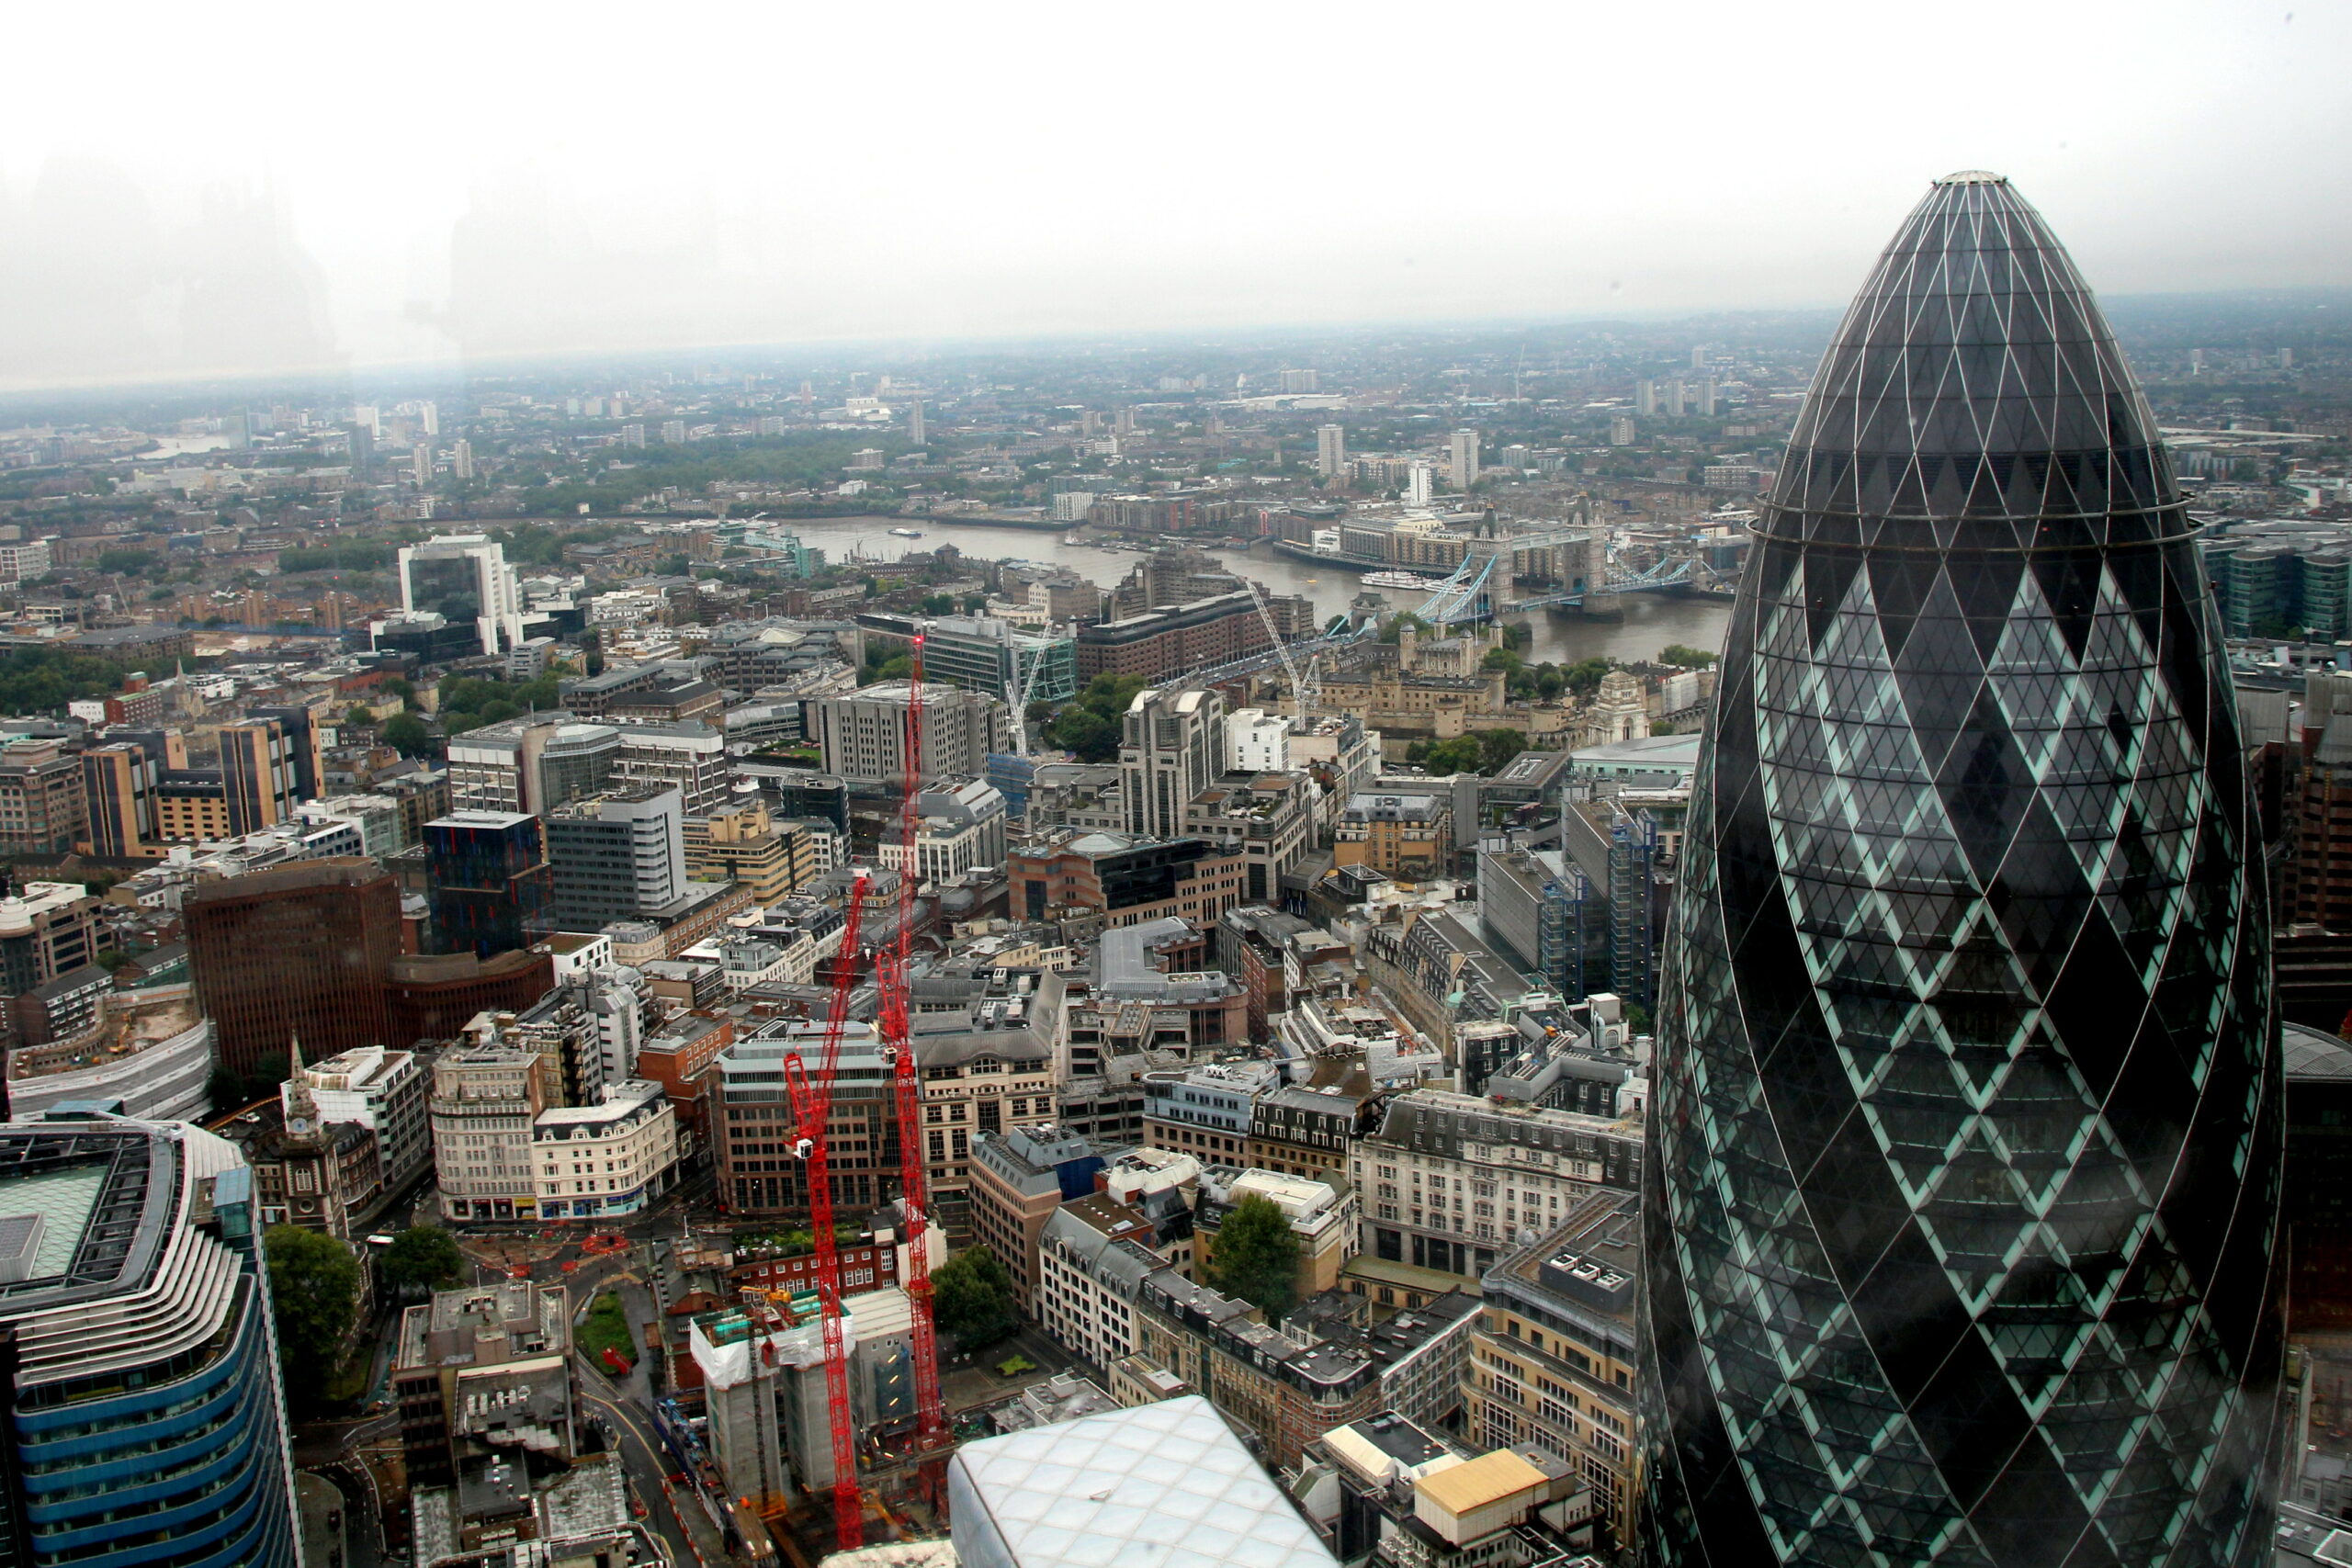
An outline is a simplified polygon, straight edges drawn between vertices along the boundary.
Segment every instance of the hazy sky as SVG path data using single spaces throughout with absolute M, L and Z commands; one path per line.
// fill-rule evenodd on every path
M 1841 303 L 1930 177 L 1971 166 L 2011 175 L 2106 293 L 2352 282 L 2352 23 L 2343 4 L 2031 3 L 1378 5 L 770 4 L 18 7 L 0 107 L 0 387 L 390 361 L 451 364 L 513 353 L 858 337 L 963 337 Z

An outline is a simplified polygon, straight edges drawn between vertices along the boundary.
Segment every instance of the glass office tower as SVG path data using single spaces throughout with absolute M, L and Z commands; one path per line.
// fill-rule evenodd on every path
M 2270 1552 L 2280 1081 L 2259 847 L 2212 600 L 2154 421 L 2089 292 L 2043 221 L 2001 178 L 1968 173 L 1938 183 L 1886 250 L 1819 367 L 1742 579 L 1693 802 L 1660 1010 L 1645 1208 L 1645 1549 L 1658 1564 L 2119 1565 L 2252 1564 Z

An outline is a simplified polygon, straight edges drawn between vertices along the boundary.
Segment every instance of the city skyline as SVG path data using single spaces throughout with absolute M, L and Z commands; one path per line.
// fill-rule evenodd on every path
M 1363 112 L 1394 89 L 1398 28 L 1378 12 L 1250 17 L 1253 49 L 1225 49 L 1219 28 L 930 16 L 887 49 L 839 20 L 721 11 L 676 28 L 571 27 L 427 11 L 398 30 L 328 17 L 232 51 L 201 22 L 156 17 L 125 41 L 63 13 L 30 18 L 28 55 L 105 53 L 118 90 L 94 117 L 65 75 L 30 77 L 0 118 L 0 376 L 9 385 L 766 343 L 962 339 L 1827 304 L 1851 288 L 1846 267 L 1901 210 L 1923 169 L 1997 165 L 2031 183 L 2113 292 L 2333 284 L 2346 220 L 2301 195 L 2340 177 L 2347 108 L 2325 75 L 2347 25 L 2334 14 L 2158 8 L 2120 30 L 2087 11 L 2005 8 L 1954 32 L 1933 19 L 1826 6 L 1802 25 L 1728 10 L 1682 17 L 1487 11 L 1472 17 L 1462 44 L 1492 73 L 1473 141 L 1462 145 L 1439 114 Z M 1180 208 L 1147 193 L 1173 165 L 1154 130 L 1062 117 L 1060 84 L 1116 79 L 1129 101 L 1196 101 L 1181 166 L 1203 172 Z M 729 129 L 748 85 L 709 63 L 719 38 L 729 59 L 870 62 L 882 70 L 797 69 L 784 128 L 764 137 Z M 2024 89 L 2005 54 L 2024 35 L 2054 58 L 2099 57 L 2108 67 L 2060 99 Z M 270 93 L 220 96 L 203 61 L 270 74 Z M 1563 125 L 1551 73 L 1517 74 L 1553 59 L 1582 67 Z M 1363 191 L 1357 199 L 1301 197 L 1333 160 Z M 1417 220 L 1382 193 L 1436 187 L 1447 201 Z M 1935 96 L 1972 105 L 1965 124 L 1904 112 Z M 1538 174 L 1491 149 L 1560 145 Z M 1036 83 L 976 98 L 976 82 Z

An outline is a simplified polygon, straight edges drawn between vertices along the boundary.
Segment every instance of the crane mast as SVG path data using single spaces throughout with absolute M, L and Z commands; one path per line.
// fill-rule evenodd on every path
M 858 937 L 868 879 L 861 874 L 854 881 L 822 1035 L 820 1066 L 813 1081 L 799 1053 L 787 1055 L 782 1066 L 797 1128 L 797 1152 L 804 1161 L 809 1192 L 833 1465 L 833 1492 L 837 1539 L 843 1551 L 863 1546 L 862 1503 L 857 1481 L 854 1418 L 852 1406 L 839 1250 L 829 1168 L 828 1123 L 859 953 Z
M 928 1253 L 928 1188 L 922 1120 L 920 1071 L 911 1042 L 908 974 L 911 953 L 918 867 L 922 714 L 923 637 L 914 637 L 905 739 L 904 793 L 899 828 L 902 868 L 898 926 L 893 942 L 876 958 L 883 1055 L 892 1073 L 900 1151 L 901 1204 L 909 1243 L 903 1287 L 910 1300 L 917 1413 L 917 1451 L 928 1452 L 946 1440 L 947 1429 L 939 1375 Z

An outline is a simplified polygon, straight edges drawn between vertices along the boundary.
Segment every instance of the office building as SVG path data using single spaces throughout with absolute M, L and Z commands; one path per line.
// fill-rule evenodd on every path
M 1329 423 L 1318 427 L 1317 467 L 1318 475 L 1328 480 L 1342 479 L 1347 472 L 1347 456 L 1344 426 L 1335 423 Z
M 1281 877 L 1305 857 L 1315 840 L 1315 801 L 1313 784 L 1306 772 L 1223 774 L 1196 794 L 1182 810 L 1183 833 L 1244 855 L 1244 898 L 1251 904 L 1270 904 L 1279 900 Z
M 918 822 L 911 853 L 920 887 L 935 888 L 970 874 L 1000 871 L 1005 861 L 1006 804 L 1002 794 L 989 783 L 973 780 L 917 793 Z M 877 849 L 881 864 L 894 870 L 907 869 L 909 850 L 894 838 L 886 838 Z
M 1187 807 L 1223 772 L 1226 753 L 1225 701 L 1219 693 L 1194 688 L 1167 688 L 1138 691 L 1123 717 L 1120 761 L 1122 793 L 1127 809 L 1126 831 L 1147 838 L 1171 839 L 1185 834 Z
M 81 758 L 63 751 L 55 740 L 24 739 L 0 748 L 0 856 L 60 856 L 69 852 L 88 834 L 88 807 Z
M 537 1215 L 542 1220 L 601 1220 L 641 1212 L 672 1185 L 680 1153 L 677 1118 L 664 1086 L 650 1081 L 630 1080 L 605 1085 L 590 1103 L 545 1109 L 533 1120 L 531 1136 L 537 1165 Z
M 1480 1281 L 1485 1312 L 1470 1340 L 1471 1386 L 1465 1429 L 1478 1444 L 1489 1449 L 1532 1444 L 1564 1462 L 1593 1493 L 1594 1512 L 1624 1550 L 1633 1550 L 1636 1476 L 1634 1380 L 1639 1359 L 1635 1302 L 1641 1269 L 1641 1233 L 1636 1194 L 1604 1190 L 1584 1199 L 1557 1224 L 1500 1260 Z
M 1037 1280 L 1039 1240 L 1048 1218 L 1062 1203 L 1094 1193 L 1096 1173 L 1106 1166 L 1105 1155 L 1085 1137 L 1070 1134 L 1052 1124 L 975 1135 L 971 1142 L 967 1199 L 971 1231 L 976 1242 L 989 1247 L 1006 1269 L 1012 1283 L 1015 1301 L 1023 1312 L 1035 1312 L 1034 1292 Z
M 443 1052 L 434 1064 L 429 1115 L 436 1185 L 444 1221 L 536 1219 L 538 1214 L 538 1158 L 534 1145 L 534 1125 L 540 1112 L 560 1100 L 560 1065 L 546 1054 L 491 1041 L 477 1040 Z
M 1417 1089 L 1390 1100 L 1378 1131 L 1358 1141 L 1350 1151 L 1350 1181 L 1363 1201 L 1366 1253 L 1384 1261 L 1476 1279 L 1516 1243 L 1522 1229 L 1549 1230 L 1599 1186 L 1629 1191 L 1636 1188 L 1645 1160 L 1637 1122 L 1433 1089 Z
M 552 874 L 547 860 L 540 819 L 522 813 L 461 810 L 424 824 L 432 919 L 443 952 L 486 957 L 527 947 L 554 930 Z
M 1354 1309 L 1345 1297 L 1328 1295 L 1305 1303 L 1283 1328 L 1266 1325 L 1256 1307 L 1168 1269 L 1148 1276 L 1137 1292 L 1138 1359 L 1193 1388 L 1212 1390 L 1220 1408 L 1260 1438 L 1272 1466 L 1295 1467 L 1304 1447 L 1338 1424 L 1388 1409 L 1429 1425 L 1449 1424 L 1460 1406 L 1469 1331 L 1476 1320 L 1476 1297 L 1458 1291 L 1442 1293 L 1422 1306 L 1367 1327 L 1345 1315 Z
M 294 818 L 300 798 L 296 754 L 280 719 L 258 717 L 222 727 L 219 733 L 220 780 L 229 834 L 244 836 Z M 310 744 L 307 723 L 303 744 Z M 315 755 L 308 761 L 315 767 Z
M 1246 878 L 1243 854 L 1195 838 L 1158 840 L 1109 832 L 1062 830 L 1007 854 L 1011 908 L 1018 918 L 1031 919 L 1093 915 L 1108 927 L 1130 926 L 1174 916 L 1200 929 L 1212 929 L 1226 911 L 1239 903 Z
M 431 1076 L 418 1055 L 372 1045 L 348 1050 L 293 1069 L 292 1081 L 300 1081 L 310 1095 L 321 1123 L 357 1123 L 375 1134 L 385 1188 L 396 1191 L 424 1169 L 432 1154 L 427 1100 Z M 281 1103 L 288 1086 L 281 1086 Z
M 1391 877 L 1417 879 L 1447 874 L 1454 863 L 1453 805 L 1447 795 L 1368 793 L 1351 797 L 1340 815 L 1334 840 L 1334 863 L 1339 866 L 1366 866 Z
M 1083 684 L 1100 674 L 1134 675 L 1153 682 L 1166 682 L 1271 650 L 1274 641 L 1266 624 L 1271 614 L 1275 633 L 1287 640 L 1311 635 L 1318 623 L 1311 603 L 1295 595 L 1267 596 L 1262 602 L 1250 591 L 1225 592 L 1165 607 L 1154 608 L 1076 628 L 1077 680 Z
M 1078 691 L 1076 641 L 1071 634 L 1033 634 L 994 617 L 942 617 L 923 625 L 923 671 L 927 687 L 935 681 L 1005 700 L 1008 705 L 1069 700 Z
M 448 625 L 472 627 L 478 646 L 472 650 L 491 656 L 513 651 L 525 641 L 523 609 L 516 573 L 504 558 L 503 546 L 481 534 L 436 536 L 421 545 L 401 547 L 398 562 L 403 610 L 409 615 L 438 615 Z M 420 448 L 424 469 L 419 485 L 430 481 L 430 454 Z
M 820 749 L 826 772 L 855 784 L 899 786 L 905 782 L 907 715 L 911 687 L 905 682 L 870 685 L 850 693 L 813 698 L 806 705 L 812 737 Z M 973 778 L 985 774 L 989 754 L 1011 750 L 1006 708 L 1001 697 L 979 692 L 926 687 L 922 705 L 923 727 L 920 782 L 928 784 L 942 777 Z
M 1449 440 L 1449 468 L 1453 489 L 1465 491 L 1477 482 L 1479 476 L 1479 437 L 1476 430 L 1464 429 L 1453 432 Z
M 618 744 L 610 777 L 640 784 L 668 784 L 678 789 L 685 814 L 694 815 L 718 808 L 729 800 L 735 781 L 725 730 L 697 719 L 673 723 L 624 723 L 617 731 Z M 553 768 L 553 751 L 542 763 L 543 773 Z
M 220 1064 L 240 1074 L 254 1075 L 269 1057 L 285 1063 L 297 1033 L 313 1054 L 331 1055 L 385 1044 L 390 1035 L 387 987 L 401 938 L 401 896 L 393 877 L 372 860 L 328 857 L 197 884 L 187 891 L 182 908 L 195 987 L 217 1029 Z
M 687 874 L 694 877 L 740 882 L 750 893 L 753 903 L 763 907 L 781 901 L 830 867 L 818 864 L 818 852 L 811 835 L 800 822 L 776 822 L 762 798 L 755 794 L 701 816 L 688 816 L 681 826 Z
M 2256 1564 L 2271 1560 L 2280 1355 L 2276 1289 L 2282 1093 L 2259 834 L 2214 607 L 2155 422 L 2090 294 L 2042 219 L 2000 177 L 1972 172 L 1938 181 L 1885 251 L 1817 369 L 1743 573 L 1690 808 L 1659 1015 L 1645 1192 L 1643 1547 L 1658 1564 L 1885 1562 Z
M 17 894 L 0 900 L 0 995 L 18 996 L 97 962 L 105 934 L 98 919 L 99 900 L 89 895 L 82 883 L 34 882 L 24 883 Z
M 551 908 L 555 930 L 593 932 L 609 923 L 662 910 L 688 890 L 680 796 L 675 788 L 665 784 L 631 784 L 552 809 L 544 819 L 547 861 L 551 875 Z
M 57 1106 L 38 1121 L 0 1124 L 0 1547 L 12 1563 L 140 1568 L 164 1562 L 279 1568 L 297 1561 L 294 1478 L 252 1173 L 227 1141 L 188 1124 L 137 1122 L 88 1108 Z
M 574 1398 L 568 1370 L 571 1333 L 568 1292 L 560 1286 L 500 1279 L 497 1283 L 435 1292 L 430 1302 L 407 1307 L 402 1315 L 390 1374 L 408 1481 L 414 1489 L 449 1488 L 467 1479 L 483 1492 L 500 1489 L 481 1484 L 503 1460 L 519 1461 L 531 1453 L 551 1467 L 567 1463 L 579 1450 Z
M 163 764 L 159 758 L 136 743 L 115 741 L 90 748 L 80 755 L 87 822 L 86 844 L 91 854 L 112 858 L 159 856 L 166 852 L 159 835 L 155 792 L 161 781 Z

